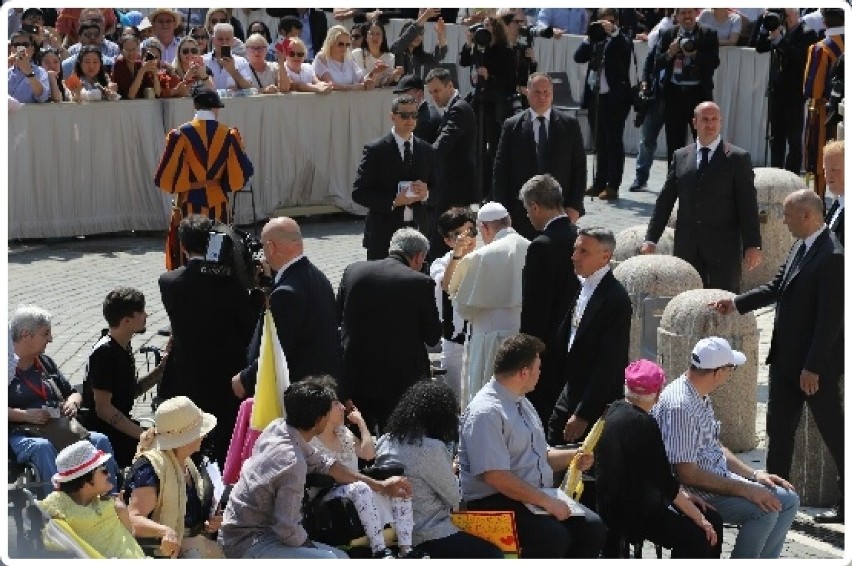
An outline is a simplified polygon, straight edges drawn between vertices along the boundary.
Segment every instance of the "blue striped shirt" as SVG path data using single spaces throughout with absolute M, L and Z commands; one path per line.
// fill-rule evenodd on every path
M 721 423 L 716 419 L 709 396 L 700 396 L 684 374 L 664 388 L 657 404 L 652 408 L 651 413 L 657 421 L 663 438 L 668 459 L 671 464 L 694 462 L 701 469 L 724 477 L 733 478 L 733 474 L 729 471 L 719 438 Z M 710 496 L 707 492 L 685 486 L 693 493 L 703 497 Z

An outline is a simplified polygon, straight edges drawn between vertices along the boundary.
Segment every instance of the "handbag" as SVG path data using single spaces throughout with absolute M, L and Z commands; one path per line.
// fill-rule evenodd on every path
M 89 431 L 85 428 L 74 418 L 69 418 L 65 416 L 59 416 L 61 417 L 49 419 L 47 423 L 43 424 L 23 423 L 15 426 L 14 431 L 19 432 L 31 437 L 38 437 L 47 439 L 54 447 L 58 452 L 63 449 L 80 440 L 89 439 Z

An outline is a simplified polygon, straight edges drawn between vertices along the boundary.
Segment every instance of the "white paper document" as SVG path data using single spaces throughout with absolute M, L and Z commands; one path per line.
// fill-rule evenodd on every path
M 558 488 L 539 488 L 542 492 L 551 497 L 557 498 L 566 503 L 569 507 L 571 512 L 571 516 L 585 516 L 585 510 L 581 505 L 566 494 L 565 492 Z M 536 514 L 548 514 L 548 512 L 542 508 L 532 504 L 526 503 L 526 507 L 532 512 Z

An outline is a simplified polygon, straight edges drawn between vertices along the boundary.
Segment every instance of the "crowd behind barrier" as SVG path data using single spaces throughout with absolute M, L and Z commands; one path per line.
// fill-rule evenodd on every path
M 152 177 L 163 148 L 166 132 L 193 117 L 190 99 L 140 100 L 82 105 L 26 105 L 19 111 L 9 113 L 9 238 L 47 238 L 130 230 L 158 230 L 166 227 L 170 201 L 152 185 Z M 353 214 L 366 212 L 351 200 L 351 188 L 363 144 L 385 133 L 390 126 L 387 116 L 393 95 L 388 88 L 374 92 L 335 93 L 326 97 L 299 93 L 228 99 L 220 117 L 225 123 L 239 128 L 256 170 L 252 182 L 259 217 L 267 216 L 280 206 L 333 205 Z M 724 48 L 720 50 L 721 63 L 715 74 L 714 99 L 723 110 L 723 138 L 749 151 L 758 164 L 763 153 L 769 56 L 747 48 Z M 573 63 L 573 54 L 583 37 L 567 35 L 558 40 L 537 38 L 534 47 L 541 71 L 566 71 L 574 100 L 579 99 L 586 66 Z M 448 52 L 443 63 L 456 63 L 465 39 L 464 26 L 447 25 Z M 632 126 L 633 114 L 631 110 L 624 136 L 626 153 L 636 153 L 640 131 Z M 458 67 L 459 89 L 463 96 L 472 91 L 467 68 Z M 427 23 L 423 46 L 430 51 L 436 40 L 434 25 Z M 386 26 L 388 38 L 396 38 L 406 20 L 393 20 Z M 647 52 L 647 43 L 633 42 L 638 63 L 641 67 Z M 242 223 L 252 220 L 249 206 L 238 206 L 236 221 Z M 580 119 L 587 148 L 591 146 L 587 119 Z M 656 158 L 665 156 L 664 138 L 661 133 Z M 276 18 L 266 17 L 270 23 L 277 27 Z

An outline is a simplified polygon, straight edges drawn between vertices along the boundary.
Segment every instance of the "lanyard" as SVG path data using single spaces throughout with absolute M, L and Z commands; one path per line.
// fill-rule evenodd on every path
M 44 401 L 47 401 L 47 389 L 43 378 L 44 374 L 44 370 L 37 357 L 34 362 L 34 366 L 40 373 L 39 383 L 40 385 L 40 389 L 35 387 L 29 380 L 25 379 L 19 368 L 15 369 L 16 374 L 23 384 L 32 391 Z

